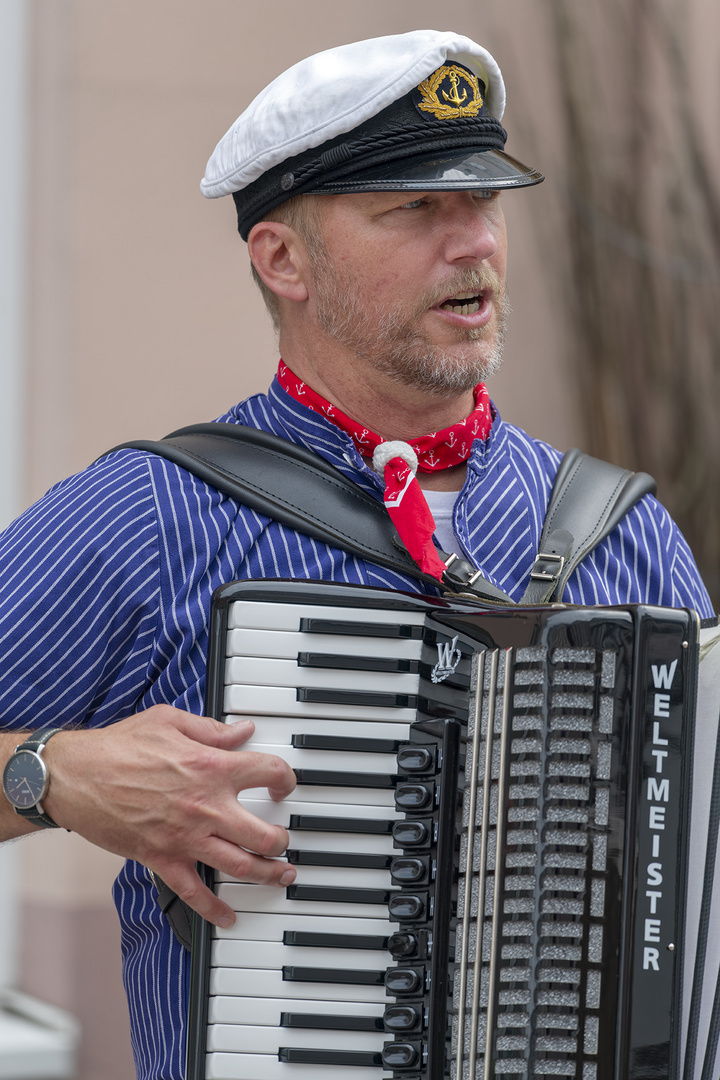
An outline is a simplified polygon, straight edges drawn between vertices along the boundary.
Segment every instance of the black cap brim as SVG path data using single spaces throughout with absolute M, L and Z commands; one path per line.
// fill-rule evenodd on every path
M 414 156 L 382 164 L 328 181 L 321 181 L 305 191 L 309 194 L 339 194 L 357 192 L 404 190 L 416 191 L 443 190 L 489 190 L 528 186 L 541 182 L 545 177 L 532 167 L 526 166 L 501 150 L 464 148 L 459 152 L 447 152 Z

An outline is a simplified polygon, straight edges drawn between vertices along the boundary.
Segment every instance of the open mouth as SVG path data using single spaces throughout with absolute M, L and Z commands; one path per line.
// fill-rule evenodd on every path
M 461 315 L 467 315 L 472 314 L 478 311 L 485 298 L 484 292 L 474 293 L 461 293 L 455 297 L 451 297 L 439 305 L 440 309 Z

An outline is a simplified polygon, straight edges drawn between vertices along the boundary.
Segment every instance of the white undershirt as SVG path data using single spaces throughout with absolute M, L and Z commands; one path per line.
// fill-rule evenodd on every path
M 459 493 L 455 491 L 439 491 L 425 489 L 423 492 L 436 524 L 435 536 L 442 550 L 448 553 L 454 552 L 460 553 L 460 546 L 453 529 L 453 511 Z

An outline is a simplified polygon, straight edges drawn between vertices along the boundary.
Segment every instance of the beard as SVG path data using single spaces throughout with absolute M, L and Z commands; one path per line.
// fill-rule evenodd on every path
M 492 268 L 484 267 L 457 271 L 443 286 L 443 291 L 429 290 L 419 297 L 413 309 L 388 307 L 377 304 L 363 306 L 353 282 L 334 267 L 316 238 L 309 251 L 315 285 L 318 320 L 327 335 L 397 383 L 427 392 L 451 396 L 467 391 L 490 378 L 500 368 L 510 306 L 503 280 Z M 494 317 L 483 328 L 456 328 L 457 343 L 450 347 L 434 345 L 418 327 L 423 314 L 450 296 L 480 292 L 485 289 L 493 289 Z

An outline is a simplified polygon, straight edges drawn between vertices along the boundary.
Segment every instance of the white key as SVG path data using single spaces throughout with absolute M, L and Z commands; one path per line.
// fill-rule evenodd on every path
M 332 984 L 282 980 L 282 971 L 257 969 L 213 967 L 210 971 L 210 993 L 219 996 L 238 996 L 247 997 L 250 992 L 256 997 L 319 1000 L 327 998 L 330 986 L 335 1001 L 389 1002 L 384 987 L 349 984 Z
M 228 628 L 242 627 L 255 629 L 300 631 L 300 619 L 313 618 L 368 624 L 423 626 L 426 617 L 420 612 L 366 608 L 337 607 L 321 605 L 270 603 L 255 601 L 237 601 L 229 606 Z
M 305 719 L 311 717 L 336 719 L 347 718 L 355 721 L 372 720 L 407 724 L 415 722 L 417 715 L 414 708 L 369 706 L 307 702 L 297 701 L 295 688 L 242 685 L 230 685 L 225 687 L 222 711 L 242 715 L 275 715 L 296 716 Z
M 282 1013 L 291 1011 L 321 1016 L 368 1016 L 382 1019 L 385 1004 L 361 1002 L 344 1002 L 321 1000 L 302 1002 L 286 998 L 280 999 L 245 997 L 228 997 L 210 996 L 208 1004 L 208 1016 L 211 1023 L 247 1025 L 258 1025 L 272 1027 L 279 1027 Z
M 303 1065 L 279 1062 L 276 1055 L 246 1055 L 226 1053 L 214 1053 L 207 1056 L 206 1071 L 205 1076 L 206 1080 L 390 1080 L 392 1073 L 384 1070 L 380 1067 L 350 1067 L 331 1065 Z
M 385 1043 L 392 1041 L 392 1037 L 383 1032 L 344 1031 L 326 1030 L 321 1031 L 304 1029 L 222 1025 L 213 1024 L 208 1027 L 207 1051 L 225 1051 L 256 1054 L 277 1054 L 280 1046 L 381 1052 Z
M 301 722 L 295 717 L 277 716 L 248 717 L 256 724 L 256 731 L 244 746 L 251 748 L 254 742 L 273 743 L 291 746 L 293 736 L 299 734 L 311 734 L 405 741 L 409 739 L 410 725 L 390 723 L 375 723 L 364 720 L 351 725 L 344 720 L 336 721 L 311 717 Z M 223 718 L 225 723 L 234 723 L 247 718 L 230 714 Z
M 363 636 L 314 634 L 289 631 L 273 631 L 238 628 L 229 631 L 226 640 L 226 655 L 272 657 L 296 659 L 299 652 L 306 652 L 355 657 L 385 658 L 389 655 L 397 659 L 421 659 L 423 644 L 419 639 L 385 639 Z
M 293 798 L 277 803 L 269 799 L 249 799 L 246 792 L 240 792 L 239 800 L 244 807 L 263 821 L 289 828 L 291 815 L 305 815 L 331 819 L 366 819 L 370 822 L 378 820 L 390 822 L 404 817 L 395 807 L 343 804 L 298 802 Z M 355 852 L 399 854 L 390 834 L 321 832 L 291 829 L 289 847 L 306 850 L 327 850 Z
M 300 931 L 331 934 L 388 936 L 397 930 L 397 924 L 386 920 L 354 918 L 325 917 L 302 915 L 278 915 L 255 912 L 241 912 L 233 926 L 225 929 L 213 927 L 213 935 L 217 940 L 240 939 L 270 942 L 282 942 L 284 931 Z
M 225 662 L 225 683 L 241 685 L 261 685 L 273 687 L 305 687 L 343 690 L 413 694 L 419 694 L 420 680 L 419 674 L 390 672 L 376 672 L 364 670 L 348 670 L 331 668 L 299 667 L 295 659 L 231 656 Z
M 389 869 L 371 869 L 352 867 L 341 867 L 302 865 L 296 865 L 297 874 L 294 884 L 340 887 L 350 889 L 367 888 L 388 889 L 392 887 Z M 216 881 L 231 883 L 242 880 L 217 872 Z
M 355 805 L 359 808 L 366 806 L 384 809 L 388 818 L 392 816 L 389 812 L 394 808 L 394 793 L 392 789 L 378 789 L 320 786 L 303 784 L 298 786 L 293 792 L 293 798 L 295 802 L 304 804 L 323 803 L 336 804 L 341 797 L 345 799 L 347 806 Z M 249 788 L 241 793 L 241 803 L 247 798 L 257 800 L 261 799 L 263 793 L 267 794 L 266 789 L 260 788 Z
M 237 967 L 267 969 L 280 969 L 285 965 L 350 970 L 384 970 L 395 962 L 388 950 L 336 949 L 332 948 L 291 946 L 278 942 L 243 940 L 216 940 L 212 943 L 211 964 L 217 967 Z
M 284 889 L 267 886 L 228 882 L 219 884 L 216 889 L 217 895 L 235 911 L 253 911 L 292 914 L 297 914 L 380 919 L 387 917 L 387 904 L 366 904 L 297 900 L 288 900 Z
M 269 754 L 282 757 L 294 769 L 303 768 L 320 769 L 328 771 L 351 772 L 387 775 L 397 775 L 397 763 L 395 754 L 379 754 L 359 752 L 339 752 L 331 750 L 319 750 L 299 748 L 288 745 L 280 745 L 269 742 L 256 742 L 249 748 L 255 752 Z

